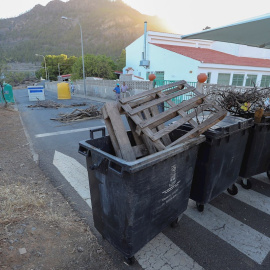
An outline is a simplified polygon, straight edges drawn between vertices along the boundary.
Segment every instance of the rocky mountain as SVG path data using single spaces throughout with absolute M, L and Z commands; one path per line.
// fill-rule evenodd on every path
M 144 28 L 144 21 L 148 21 L 148 30 L 166 32 L 170 31 L 158 17 L 144 15 L 133 9 L 120 0 L 71 0 L 65 3 L 58 0 L 53 0 L 45 6 L 37 5 L 31 10 L 17 17 L 0 20 L 0 58 L 4 58 L 9 61 L 30 62 L 37 60 L 35 54 L 50 55 L 66 54 L 69 56 L 73 55 L 77 56 L 81 56 L 81 45 L 79 21 L 82 27 L 84 48 L 84 53 L 97 54 L 104 54 L 115 59 L 120 56 L 122 50 L 136 39 L 143 34 Z M 64 16 L 75 20 L 68 20 L 60 19 Z

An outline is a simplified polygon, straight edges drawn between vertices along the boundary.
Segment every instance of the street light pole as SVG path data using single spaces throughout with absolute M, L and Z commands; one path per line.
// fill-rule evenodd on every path
M 48 80 L 48 75 L 47 71 L 46 62 L 45 56 L 39 54 L 35 54 L 35 56 L 42 56 L 44 60 L 45 72 L 46 76 L 46 80 Z
M 83 74 L 84 90 L 84 94 L 86 97 L 86 88 L 85 73 L 84 58 L 83 40 L 82 29 L 80 22 L 77 20 L 76 20 L 78 23 L 80 28 L 81 40 L 81 44 L 82 58 L 82 62 Z M 74 19 L 63 16 L 60 18 L 64 19 L 69 20 L 74 20 Z

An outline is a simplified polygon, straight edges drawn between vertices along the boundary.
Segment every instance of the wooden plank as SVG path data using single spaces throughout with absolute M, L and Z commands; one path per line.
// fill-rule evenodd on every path
M 136 157 L 136 158 L 140 158 L 148 155 L 149 153 L 149 152 L 147 148 L 144 144 L 140 144 L 142 145 L 137 145 L 132 147 L 134 153 Z
M 183 117 L 185 117 L 187 115 L 186 112 L 185 112 L 182 110 L 178 110 L 177 113 Z M 192 126 L 196 127 L 197 125 L 197 124 L 192 118 L 188 121 Z M 176 106 L 176 104 L 172 101 L 167 101 L 168 104 L 172 107 Z M 162 92 L 157 94 L 160 96 L 161 97 L 165 94 Z M 199 97 L 203 98 L 204 96 L 200 94 Z
M 135 108 L 130 111 L 129 112 L 130 115 L 133 115 L 138 113 L 144 110 L 157 105 L 163 102 L 167 102 L 170 105 L 171 102 L 169 101 L 172 99 L 190 92 L 192 92 L 188 89 L 184 89 L 186 90 L 181 90 L 168 95 L 167 95 L 161 93 L 157 93 L 158 96 L 160 96 L 160 98 L 158 98 L 149 102 L 148 102 L 143 105 L 139 106 Z M 174 106 L 176 104 L 172 102 Z
M 171 143 L 171 139 L 170 139 L 169 135 L 165 134 L 167 135 L 162 136 L 162 140 L 164 145 L 166 146 L 170 144 Z M 155 106 L 151 108 L 150 109 L 150 110 L 153 116 L 157 115 L 158 114 L 159 114 L 158 108 L 159 107 Z M 157 131 L 163 130 L 164 128 L 164 124 L 157 126 Z
M 101 109 L 102 115 L 104 120 L 107 119 L 109 118 L 107 117 L 109 117 L 105 108 L 105 104 Z
M 136 133 L 139 135 L 141 135 L 141 129 L 138 130 L 138 127 L 139 123 L 143 122 L 143 119 L 141 118 L 137 115 L 132 115 L 134 116 L 130 116 L 130 117 L 134 122 L 137 126 L 136 129 Z M 149 128 L 145 128 L 145 134 L 147 135 L 151 134 L 149 135 L 152 135 L 152 133 L 150 129 Z M 127 111 L 130 110 L 130 107 L 127 103 L 126 105 L 122 105 L 122 106 L 126 112 Z
M 144 134 L 141 135 L 141 136 L 144 142 L 144 143 L 148 150 L 150 154 L 156 153 L 157 151 L 153 143 L 149 137 Z
M 131 101 L 133 101 L 140 98 L 145 97 L 152 94 L 157 93 L 161 91 L 165 90 L 169 88 L 176 87 L 180 85 L 185 85 L 187 84 L 186 81 L 182 80 L 170 84 L 148 90 L 133 96 L 121 99 L 120 102 L 120 103 L 125 104 Z
M 141 145 L 143 145 L 145 148 L 147 152 L 147 154 L 144 149 L 143 153 L 145 155 L 152 154 L 156 152 L 156 150 L 153 144 L 149 138 L 150 137 L 144 136 L 146 137 L 140 136 L 136 133 L 136 125 L 133 120 L 129 117 L 127 117 L 127 120 L 129 124 L 131 131 L 133 135 L 133 137 L 137 146 L 142 147 Z M 136 148 L 133 147 L 133 150 L 135 154 L 136 158 L 140 157 L 136 151 L 137 151 Z
M 146 110 L 143 110 L 144 115 L 146 119 L 150 119 L 151 117 L 150 113 L 148 109 L 144 109 Z
M 154 144 L 154 146 L 153 143 L 149 138 L 150 137 L 155 133 L 157 132 L 157 129 L 153 128 L 155 129 L 150 130 L 150 129 L 144 132 L 144 134 L 145 132 L 148 136 L 149 141 L 147 141 L 147 146 L 152 148 L 152 146 L 149 145 L 152 145 L 153 145 L 154 149 L 155 148 L 159 150 L 157 151 L 160 151 L 164 149 L 165 149 L 165 145 L 162 144 L 161 141 L 155 141 Z M 150 119 L 151 118 L 150 111 L 147 109 L 143 111 L 144 114 L 146 119 Z
M 139 105 L 145 104 L 145 103 L 150 101 L 156 99 L 156 95 L 155 94 L 153 95 L 147 96 L 134 101 L 128 102 L 131 108 L 137 107 Z M 174 93 L 178 91 L 183 89 L 184 85 L 181 85 L 179 86 L 169 90 L 162 92 L 157 92 L 160 93 L 164 93 L 166 95 L 170 95 L 168 94 Z M 195 88 L 190 86 L 188 86 L 190 90 L 190 92 L 193 92 Z
M 165 149 L 167 147 L 163 144 L 162 144 L 160 140 L 158 140 L 154 142 L 151 141 L 155 146 L 158 151 L 161 151 Z
M 159 93 L 161 92 L 165 94 L 166 95 L 170 95 L 168 94 L 174 93 L 178 91 L 180 91 L 184 89 L 186 85 L 178 85 L 180 86 L 170 89 L 166 90 L 166 89 L 162 91 L 158 92 Z M 193 92 L 195 88 L 188 85 L 186 88 L 186 89 L 190 89 L 190 92 Z
M 197 111 L 195 111 L 178 120 L 171 124 L 167 126 L 163 129 L 156 133 L 151 137 L 149 138 L 154 141 L 159 139 L 165 135 L 170 133 L 172 131 L 176 129 L 190 120 L 190 118 L 192 118 L 199 114 L 203 111 L 207 109 L 212 106 L 209 104 L 204 105 L 206 106 L 202 106 L 198 107 Z M 198 127 L 198 124 L 197 125 Z
M 137 106 L 145 103 L 155 99 L 157 97 L 154 95 L 149 95 L 151 96 L 144 97 L 135 101 L 131 101 L 131 102 L 125 104 L 129 104 L 131 108 L 137 107 Z
M 172 107 L 165 111 L 155 116 L 148 120 L 144 121 L 143 121 L 138 124 L 141 129 L 148 127 L 150 128 L 150 129 L 159 125 L 177 116 L 177 111 L 183 109 L 183 110 L 187 110 L 191 109 L 197 105 L 201 104 L 203 102 L 201 98 L 195 97 L 187 101 L 183 101 L 183 102 L 179 104 L 174 107 Z
M 116 138 L 110 119 L 107 117 L 104 120 L 105 124 L 109 135 L 115 152 L 116 156 L 120 158 L 123 158 L 121 153 L 117 138 Z M 105 107 L 102 107 L 102 112 L 103 116 L 107 116 L 109 115 L 107 113 Z
M 136 160 L 136 158 L 132 148 L 126 131 L 120 114 L 118 109 L 117 104 L 111 103 L 106 103 L 105 106 L 106 111 L 110 119 L 110 120 L 114 134 L 113 136 L 114 136 L 118 143 L 122 156 L 123 159 L 128 161 L 132 161 Z
M 130 128 L 133 135 L 133 137 L 135 141 L 136 145 L 140 145 L 143 144 L 143 140 L 142 139 L 136 132 L 136 125 L 132 119 L 128 116 L 127 115 L 127 120 Z
M 153 135 L 152 131 L 148 128 L 147 128 L 144 130 L 145 134 L 141 134 L 141 129 L 140 132 L 137 132 L 137 126 L 136 128 L 136 132 L 138 135 L 142 135 L 141 137 L 150 154 L 156 153 L 157 151 L 155 147 L 149 137 Z M 142 121 L 142 117 L 141 119 L 138 115 L 135 115 L 130 117 L 131 119 L 135 124 L 136 125 Z M 126 105 L 122 105 L 122 106 L 126 111 L 130 110 L 130 107 L 127 103 Z
M 175 141 L 166 147 L 167 148 L 171 147 L 175 145 L 183 142 L 188 139 L 198 136 L 214 125 L 220 121 L 226 116 L 227 112 L 221 111 L 219 111 L 219 112 L 208 119 L 201 124 L 197 127 L 193 129 Z

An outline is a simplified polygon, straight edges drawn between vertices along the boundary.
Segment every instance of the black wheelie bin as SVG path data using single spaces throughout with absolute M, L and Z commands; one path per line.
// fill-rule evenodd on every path
M 246 189 L 251 189 L 251 183 L 248 178 L 261 173 L 267 172 L 268 177 L 270 180 L 270 117 L 266 117 L 262 119 L 261 123 L 255 123 L 250 130 L 248 141 L 246 146 L 245 153 L 241 167 L 239 176 L 241 177 L 241 185 Z
M 239 173 L 249 133 L 249 129 L 253 124 L 253 119 L 247 119 L 231 116 L 226 116 L 223 120 L 213 126 L 204 133 L 206 141 L 200 144 L 192 184 L 190 195 L 190 198 L 196 202 L 197 209 L 201 212 L 204 210 L 204 205 L 226 190 L 232 195 L 236 195 L 238 190 L 235 184 L 239 176 Z M 181 129 L 189 130 L 190 126 L 184 125 Z
M 124 255 L 126 261 L 131 264 L 134 259 L 134 254 L 138 251 L 166 227 L 176 225 L 178 218 L 187 208 L 189 196 L 199 144 L 205 140 L 205 136 L 201 135 L 186 142 L 130 162 L 121 159 L 116 156 L 109 136 L 102 137 L 79 142 L 79 152 L 86 157 L 87 167 L 88 172 L 94 225 L 101 235 L 107 240 L 119 251 Z M 136 145 L 131 132 L 127 132 L 132 145 Z

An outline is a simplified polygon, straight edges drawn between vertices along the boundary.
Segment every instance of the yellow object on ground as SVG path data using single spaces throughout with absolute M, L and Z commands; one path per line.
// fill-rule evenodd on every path
M 69 85 L 68 83 L 62 82 L 63 83 L 58 83 L 57 86 L 58 99 L 71 99 L 71 95 Z

